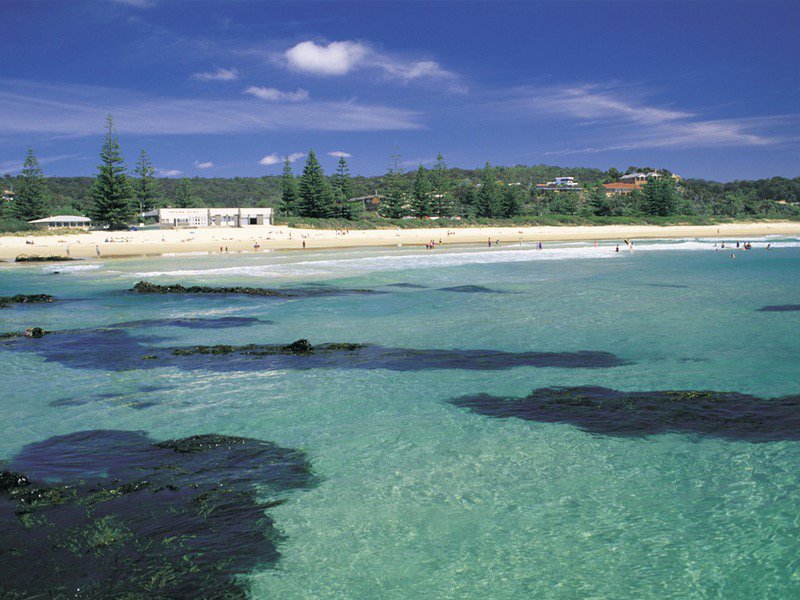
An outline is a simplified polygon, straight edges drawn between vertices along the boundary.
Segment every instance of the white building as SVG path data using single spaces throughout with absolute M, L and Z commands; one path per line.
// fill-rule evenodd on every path
M 91 219 L 87 217 L 68 215 L 58 215 L 51 217 L 28 221 L 31 224 L 41 229 L 58 228 L 77 228 L 88 229 L 91 224 Z
M 163 208 L 157 210 L 158 222 L 163 227 L 241 227 L 271 225 L 273 218 L 273 208 L 252 208 Z
M 553 185 L 559 187 L 577 187 L 579 186 L 574 177 L 566 177 L 555 177 L 555 182 L 548 182 L 548 185 Z

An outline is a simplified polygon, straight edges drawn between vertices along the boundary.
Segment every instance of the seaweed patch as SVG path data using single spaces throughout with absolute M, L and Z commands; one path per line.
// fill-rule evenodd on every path
M 12 598 L 95 598 L 245 598 L 247 591 L 238 577 L 258 566 L 274 564 L 280 556 L 276 543 L 282 538 L 266 510 L 286 500 L 287 491 L 312 487 L 316 482 L 304 453 L 260 440 L 211 434 L 155 443 L 140 431 L 83 431 L 28 445 L 5 466 L 0 478 L 0 578 L 4 594 Z
M 671 432 L 690 433 L 739 441 L 762 442 L 789 440 L 800 440 L 800 394 L 769 399 L 732 392 L 696 391 L 661 391 L 627 392 L 600 387 L 539 388 L 522 398 L 501 397 L 484 394 L 460 397 L 449 401 L 454 405 L 485 416 L 501 418 L 514 418 L 549 423 L 568 423 L 588 432 L 613 436 L 644 436 Z

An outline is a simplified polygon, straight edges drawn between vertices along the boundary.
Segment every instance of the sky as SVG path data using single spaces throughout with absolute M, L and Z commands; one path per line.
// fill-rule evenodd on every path
M 354 175 L 384 174 L 396 146 L 406 170 L 431 165 L 440 151 L 450 167 L 475 168 L 485 165 L 545 164 L 626 169 L 630 164 L 666 168 L 681 175 L 724 181 L 800 174 L 800 2 L 322 2 L 184 2 L 141 0 L 0 2 L 0 173 L 17 173 L 28 148 L 33 148 L 47 176 L 91 175 L 95 172 L 107 114 L 112 114 L 129 168 L 144 148 L 163 177 L 214 177 L 257 176 L 280 174 L 286 156 L 297 173 L 312 148 L 329 174 L 344 155 Z

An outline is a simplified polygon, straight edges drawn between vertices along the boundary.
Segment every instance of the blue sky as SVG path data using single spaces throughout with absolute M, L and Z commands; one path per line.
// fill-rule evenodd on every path
M 800 2 L 535 3 L 463 2 L 364 3 L 178 2 L 143 0 L 92 2 L 0 2 L 0 172 L 16 172 L 28 147 L 34 147 L 47 175 L 91 175 L 96 167 L 105 114 L 113 113 L 129 165 L 144 147 L 163 176 L 256 176 L 280 173 L 282 157 L 291 156 L 298 172 L 308 148 L 314 148 L 329 173 L 343 152 L 355 174 L 373 175 L 383 173 L 396 143 L 408 169 L 431 162 L 440 151 L 450 166 L 473 168 L 488 162 L 503 165 L 540 163 L 622 169 L 632 164 L 662 166 L 685 176 L 723 180 L 800 175 Z

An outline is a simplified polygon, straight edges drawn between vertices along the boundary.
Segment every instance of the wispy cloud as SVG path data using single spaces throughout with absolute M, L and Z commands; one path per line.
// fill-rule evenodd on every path
M 306 153 L 302 152 L 296 152 L 291 154 L 289 154 L 286 158 L 290 161 L 288 162 L 292 163 L 306 156 Z
M 0 80 L 0 130 L 7 134 L 42 134 L 76 136 L 94 135 L 101 132 L 106 114 L 112 113 L 120 133 L 155 135 L 208 134 L 228 134 L 270 131 L 362 131 L 409 130 L 422 128 L 421 115 L 415 111 L 385 106 L 360 104 L 354 101 L 342 102 L 313 101 L 298 103 L 276 103 L 268 106 L 255 99 L 212 100 L 163 97 L 135 93 L 127 90 L 63 84 L 38 84 L 17 80 Z
M 453 72 L 445 69 L 434 60 L 417 60 L 381 52 L 366 42 L 349 40 L 324 43 L 306 40 L 286 50 L 277 60 L 292 70 L 322 76 L 342 76 L 361 69 L 371 69 L 377 71 L 387 78 L 406 83 L 417 80 L 431 80 L 446 83 L 451 92 L 466 93 L 467 89 L 460 76 Z
M 16 159 L 10 160 L 0 161 L 0 174 L 19 172 L 22 168 L 24 163 L 24 159 Z M 62 155 L 47 156 L 41 157 L 37 157 L 40 166 L 64 160 L 78 158 L 81 156 L 74 154 L 64 154 Z
M 195 160 L 193 164 L 196 168 L 201 169 L 209 169 L 214 167 L 214 163 L 210 161 L 203 162 Z
M 235 68 L 226 69 L 224 68 L 217 68 L 217 70 L 205 72 L 198 72 L 191 75 L 191 79 L 204 82 L 217 81 L 233 81 L 239 79 L 239 71 Z
M 282 91 L 274 88 L 251 86 L 244 90 L 243 94 L 248 94 L 263 100 L 272 101 L 279 101 L 296 102 L 305 101 L 310 99 L 309 92 L 303 89 L 299 89 L 293 92 Z
M 413 168 L 417 168 L 421 165 L 429 164 L 433 164 L 436 160 L 433 158 L 418 158 L 414 159 L 410 159 L 401 161 L 400 165 L 406 169 Z
M 163 177 L 177 177 L 183 175 L 183 171 L 176 169 L 166 169 L 158 168 L 157 173 Z
M 340 158 L 348 158 L 352 156 L 351 154 L 343 151 L 340 151 L 336 150 L 338 151 L 333 151 L 326 153 L 330 156 Z
M 156 0 L 111 0 L 114 2 L 131 6 L 137 8 L 153 8 L 156 4 Z
M 550 86 L 518 88 L 506 94 L 506 97 L 493 105 L 501 107 L 506 115 L 510 114 L 517 118 L 524 116 L 540 119 L 544 118 L 563 117 L 581 129 L 565 130 L 565 139 L 571 137 L 578 131 L 582 139 L 593 139 L 597 142 L 584 147 L 552 151 L 550 155 L 574 154 L 650 148 L 689 148 L 737 146 L 765 146 L 788 141 L 785 133 L 780 131 L 779 126 L 797 120 L 796 115 L 719 119 L 710 119 L 691 111 L 655 105 L 638 89 L 616 85 L 583 84 L 570 86 Z
M 283 162 L 277 153 L 273 153 L 263 157 L 263 158 L 258 161 L 261 165 L 265 166 L 269 166 L 277 164 Z

